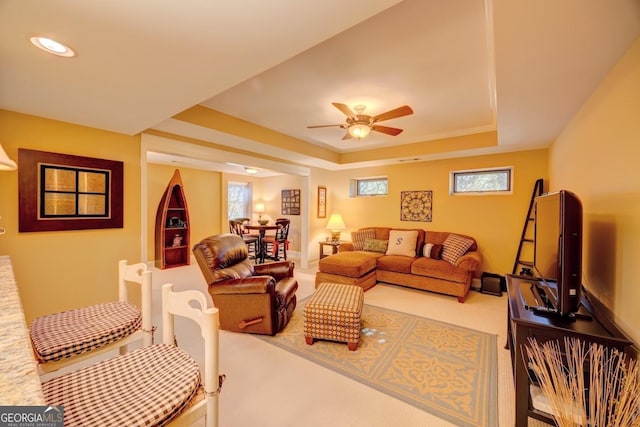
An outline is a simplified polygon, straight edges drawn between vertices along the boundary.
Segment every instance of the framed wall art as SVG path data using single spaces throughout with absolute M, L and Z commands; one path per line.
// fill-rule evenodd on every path
M 296 190 L 282 190 L 281 194 L 282 204 L 282 215 L 300 215 L 300 189 Z
M 432 191 L 402 191 L 400 199 L 400 208 L 401 212 L 400 219 L 402 221 L 409 221 L 432 222 Z
M 326 206 L 327 190 L 325 186 L 318 186 L 317 205 L 318 203 L 317 212 L 317 217 L 320 218 L 326 218 Z
M 123 228 L 123 162 L 25 149 L 18 149 L 19 170 L 19 232 L 117 228 Z

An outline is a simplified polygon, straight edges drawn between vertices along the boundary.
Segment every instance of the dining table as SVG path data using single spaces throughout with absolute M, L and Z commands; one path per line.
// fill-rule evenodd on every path
M 280 228 L 280 226 L 275 224 L 271 225 L 267 224 L 263 225 L 259 224 L 246 224 L 242 227 L 247 230 L 258 230 L 258 246 L 256 256 L 256 263 L 264 263 L 266 258 L 270 258 L 266 253 L 266 246 L 264 243 L 264 239 L 268 230 L 276 230 Z

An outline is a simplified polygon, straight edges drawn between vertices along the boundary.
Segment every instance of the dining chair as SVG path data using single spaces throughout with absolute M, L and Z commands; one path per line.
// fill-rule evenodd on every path
M 284 260 L 287 260 L 287 252 L 289 244 L 288 237 L 290 225 L 290 220 L 286 218 L 277 218 L 275 224 L 279 227 L 273 236 L 267 236 L 263 239 L 263 243 L 265 246 L 266 253 L 271 253 L 273 258 L 277 261 L 279 260 L 281 255 Z
M 246 217 L 238 217 L 240 218 L 235 218 L 235 220 L 241 223 L 243 227 L 246 225 L 250 225 L 251 221 L 251 219 Z M 252 231 L 245 228 L 242 228 L 242 230 L 243 234 L 247 234 L 253 236 L 258 236 L 258 234 L 253 232 Z
M 239 219 L 230 219 L 229 222 L 230 228 L 230 232 L 237 235 L 241 237 L 247 246 L 250 258 L 255 259 L 257 255 L 258 251 L 259 236 L 252 234 L 247 234 L 245 229 L 243 227 L 243 222 Z

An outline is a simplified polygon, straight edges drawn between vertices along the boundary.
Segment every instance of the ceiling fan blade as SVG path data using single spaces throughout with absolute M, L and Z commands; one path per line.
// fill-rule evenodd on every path
M 344 114 L 349 117 L 355 117 L 355 115 L 352 111 L 347 105 L 339 103 L 335 103 L 335 102 L 331 104 L 336 107 L 338 109 Z
M 370 128 L 374 131 L 375 131 L 387 134 L 394 136 L 396 136 L 402 132 L 403 132 L 403 129 L 396 128 L 384 126 L 375 125 Z
M 372 122 L 377 122 L 391 119 L 413 114 L 413 110 L 409 106 L 405 105 L 378 115 L 377 115 L 372 118 Z
M 342 140 L 346 140 L 351 139 L 353 138 L 349 132 L 347 132 L 342 139 Z
M 307 128 L 315 128 L 332 127 L 345 127 L 345 125 L 343 124 L 332 124 L 330 125 L 321 125 L 307 126 Z

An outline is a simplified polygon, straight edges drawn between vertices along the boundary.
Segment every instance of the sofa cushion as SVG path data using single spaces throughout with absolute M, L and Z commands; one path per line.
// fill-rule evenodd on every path
M 381 270 L 390 271 L 401 273 L 411 273 L 411 266 L 415 259 L 410 257 L 398 255 L 387 255 L 377 259 L 377 269 Z
M 443 245 L 430 243 L 426 243 L 423 248 L 423 256 L 427 257 L 428 258 L 438 259 L 442 259 L 442 257 Z
M 373 252 L 355 251 L 353 252 L 343 252 L 325 257 L 319 261 L 319 269 L 321 272 L 335 274 L 350 277 L 360 277 L 372 270 L 376 267 L 376 259 L 384 255 L 378 252 Z
M 352 232 L 351 235 L 353 246 L 353 250 L 364 250 L 364 244 L 367 239 L 375 239 L 376 237 L 375 230 L 371 228 L 366 229 L 362 229 L 357 231 Z
M 391 230 L 389 234 L 389 243 L 387 248 L 386 255 L 398 255 L 410 257 L 416 257 L 416 245 L 418 237 L 418 232 L 415 230 Z
M 388 241 L 384 240 L 372 239 L 369 238 L 365 240 L 363 251 L 368 251 L 386 253 L 388 245 Z
M 467 279 L 467 271 L 463 269 L 455 267 L 447 261 L 434 259 L 425 257 L 419 257 L 411 265 L 411 273 L 415 275 L 425 276 L 455 282 L 466 283 Z
M 474 243 L 474 241 L 455 234 L 450 234 L 443 243 L 443 248 L 442 259 L 448 261 L 453 265 L 461 256 L 465 254 L 468 250 Z
M 432 231 L 427 231 L 425 238 L 425 243 L 443 244 L 447 237 L 451 234 L 455 234 L 459 236 L 473 241 L 474 243 L 469 249 L 469 251 L 477 251 L 477 245 L 474 238 L 470 236 L 457 233 L 444 232 Z

